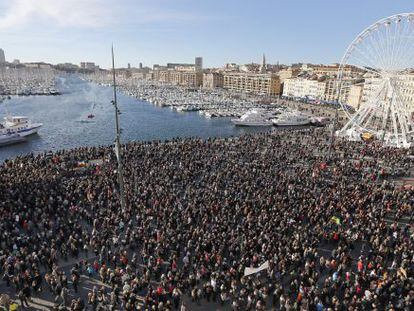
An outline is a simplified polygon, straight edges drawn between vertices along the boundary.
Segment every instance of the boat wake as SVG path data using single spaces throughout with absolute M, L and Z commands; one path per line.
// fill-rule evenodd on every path
M 84 120 L 79 120 L 76 122 L 81 123 L 95 123 L 95 120 L 86 119 Z

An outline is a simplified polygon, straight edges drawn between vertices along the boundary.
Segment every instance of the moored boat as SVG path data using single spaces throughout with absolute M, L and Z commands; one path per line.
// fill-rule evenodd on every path
M 247 112 L 239 118 L 230 120 L 237 126 L 271 126 L 272 122 L 268 116 L 264 113 L 256 109 L 252 109 Z
M 9 116 L 4 117 L 5 121 L 2 123 L 0 123 L 0 137 L 6 136 L 14 134 L 17 134 L 22 137 L 28 136 L 37 133 L 38 131 L 43 125 L 42 123 L 31 123 L 28 117 L 22 116 Z
M 10 134 L 8 135 L 1 135 L 0 138 L 0 147 L 18 143 L 23 142 L 27 139 L 25 137 L 18 134 Z
M 286 112 L 281 114 L 277 117 L 273 119 L 272 120 L 273 125 L 280 126 L 303 126 L 308 125 L 312 122 L 308 116 L 297 113 L 290 112 Z

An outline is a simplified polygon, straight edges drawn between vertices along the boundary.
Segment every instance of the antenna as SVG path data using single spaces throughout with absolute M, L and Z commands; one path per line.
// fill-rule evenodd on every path
M 120 137 L 121 132 L 119 122 L 119 116 L 120 112 L 118 108 L 117 100 L 116 85 L 115 65 L 114 62 L 114 51 L 113 44 L 111 49 L 112 53 L 112 63 L 113 85 L 113 99 L 112 103 L 113 103 L 115 110 L 116 137 L 115 144 L 115 153 L 117 158 L 118 170 L 118 180 L 121 205 L 122 211 L 125 211 L 126 205 L 124 190 L 123 166 L 122 163 L 122 153 Z

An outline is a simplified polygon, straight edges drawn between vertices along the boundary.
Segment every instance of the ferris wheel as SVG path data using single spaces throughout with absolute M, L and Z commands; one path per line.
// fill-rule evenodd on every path
M 337 92 L 338 100 L 349 120 L 337 134 L 352 139 L 360 139 L 361 135 L 370 135 L 390 146 L 401 147 L 409 147 L 414 142 L 414 124 L 413 119 L 414 113 L 414 13 L 404 13 L 385 18 L 375 23 L 359 34 L 349 46 L 344 55 L 340 64 L 337 77 Z

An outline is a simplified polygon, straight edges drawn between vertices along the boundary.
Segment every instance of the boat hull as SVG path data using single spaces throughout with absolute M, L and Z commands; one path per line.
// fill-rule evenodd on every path
M 303 126 L 310 125 L 310 122 L 308 121 L 304 122 L 273 122 L 273 125 L 281 127 L 286 126 Z
M 0 137 L 0 147 L 9 145 L 16 144 L 23 142 L 26 140 L 25 138 L 19 135 L 13 135 L 15 136 L 5 137 Z
M 264 122 L 245 122 L 237 120 L 232 120 L 232 123 L 237 126 L 250 127 L 257 127 L 272 126 L 272 123 Z
M 22 137 L 24 137 L 32 135 L 37 134 L 39 130 L 42 126 L 42 124 L 36 124 L 31 127 L 27 129 L 22 130 L 15 132 L 18 134 Z

